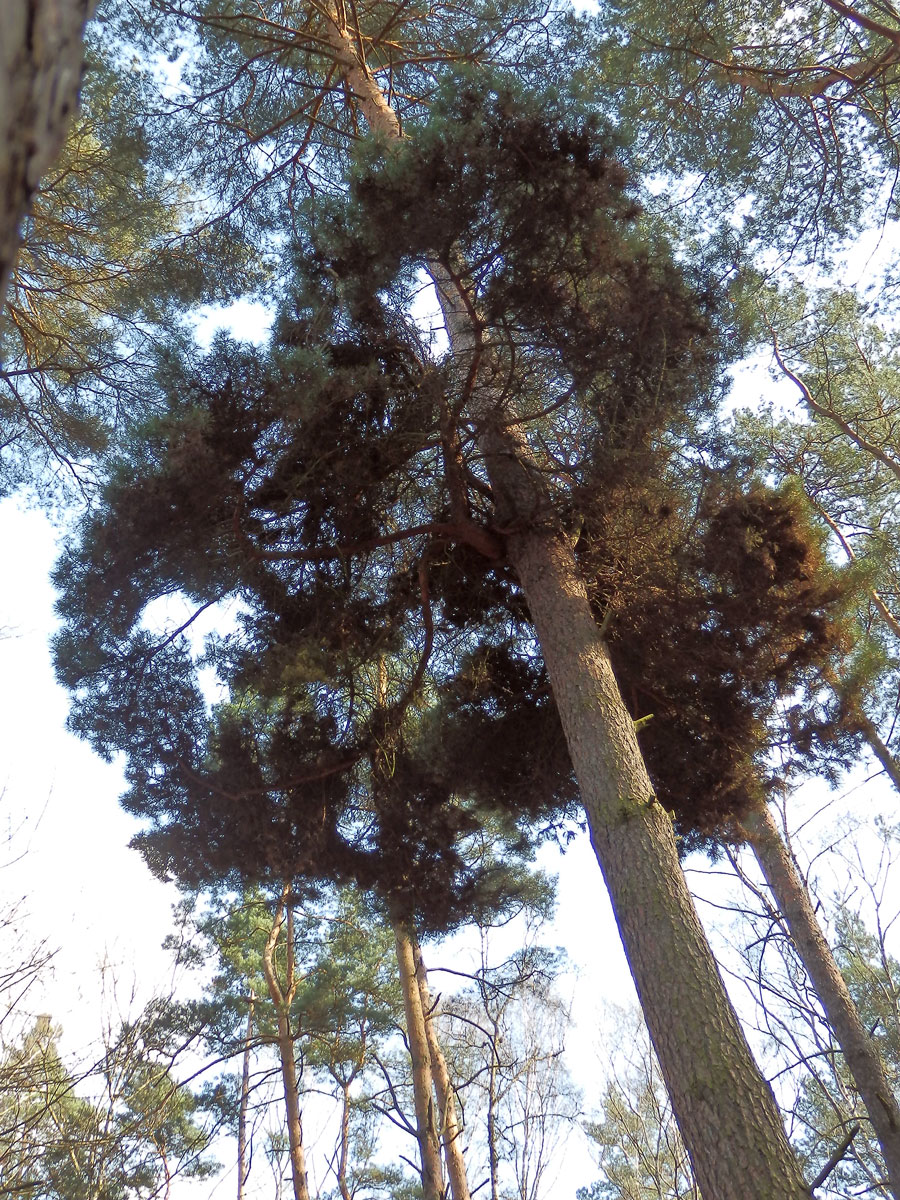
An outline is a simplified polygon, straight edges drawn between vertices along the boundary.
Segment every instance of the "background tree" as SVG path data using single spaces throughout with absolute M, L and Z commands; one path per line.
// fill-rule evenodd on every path
M 857 296 L 832 290 L 809 295 L 798 288 L 788 295 L 772 297 L 766 315 L 771 330 L 778 329 L 774 347 L 778 369 L 789 378 L 806 415 L 768 411 L 741 414 L 737 429 L 741 445 L 779 479 L 799 484 L 841 559 L 853 563 L 862 583 L 855 608 L 860 632 L 856 669 L 846 679 L 840 671 L 830 682 L 852 707 L 861 734 L 896 786 L 900 776 L 890 745 L 894 729 L 898 690 L 895 665 L 900 623 L 896 615 L 898 594 L 896 506 L 900 467 L 895 450 L 897 347 L 891 330 L 881 327 Z
M 199 1098 L 169 1072 L 174 1052 L 165 1010 L 152 1005 L 135 1023 L 124 1023 L 96 1066 L 73 1074 L 58 1053 L 57 1035 L 48 1017 L 40 1017 L 19 1042 L 6 1050 L 2 1065 L 2 1131 L 0 1135 L 0 1180 L 10 1194 L 37 1194 L 61 1198 L 80 1194 L 92 1200 L 119 1200 L 156 1195 L 168 1196 L 175 1178 L 208 1178 L 218 1169 L 207 1153 L 213 1131 L 201 1112 Z
M 639 1013 L 620 1012 L 611 1026 L 610 1044 L 616 1048 L 610 1056 L 610 1078 L 606 1086 L 599 1118 L 586 1125 L 586 1131 L 598 1150 L 598 1163 L 603 1177 L 589 1187 L 579 1189 L 578 1200 L 700 1200 L 700 1194 L 693 1179 L 689 1158 L 679 1135 L 654 1053 Z
M 140 381 L 149 369 L 153 345 L 176 334 L 188 310 L 200 303 L 252 292 L 263 276 L 263 255 L 252 250 L 233 223 L 224 217 L 209 225 L 208 206 L 192 181 L 169 161 L 146 114 L 154 107 L 159 65 L 136 59 L 118 33 L 113 15 L 102 12 L 88 29 L 85 76 L 80 105 L 58 159 L 33 197 L 11 278 L 2 333 L 3 376 L 0 385 L 0 437 L 3 447 L 3 491 L 26 482 L 53 496 L 52 481 L 90 487 L 92 459 L 114 433 L 153 407 Z
M 254 996 L 253 1052 L 247 1106 L 252 1124 L 280 1137 L 281 1121 L 272 1128 L 272 1113 L 286 1111 L 283 1085 L 274 1101 L 270 1085 L 273 1073 L 281 1074 L 285 1053 L 293 1060 L 298 1107 L 309 1097 L 327 1097 L 328 1125 L 335 1130 L 335 1149 L 327 1156 L 327 1170 L 340 1197 L 401 1194 L 410 1181 L 406 1173 L 381 1161 L 378 1121 L 385 1106 L 383 1065 L 391 1059 L 390 1083 L 394 1097 L 405 1094 L 408 1071 L 399 1055 L 393 1058 L 402 1022 L 402 1007 L 392 933 L 361 899 L 346 891 L 332 898 L 307 899 L 299 908 L 297 895 L 284 898 L 279 939 L 269 947 L 270 969 L 276 972 L 280 998 L 271 996 L 266 985 L 266 953 L 278 911 L 278 898 L 248 893 L 239 904 L 225 897 L 197 917 L 201 940 L 188 952 L 201 966 L 213 952 L 220 966 L 203 1001 L 198 1005 L 191 1020 L 205 1028 L 208 1047 L 217 1058 L 234 1059 L 243 1046 L 250 993 Z M 285 987 L 287 904 L 292 905 L 294 985 L 289 1005 Z M 392 1114 L 411 1131 L 405 1107 Z M 291 1039 L 287 1051 L 280 1041 L 286 1024 Z M 290 1142 L 285 1140 L 285 1157 L 291 1153 Z
M 732 251 L 739 245 L 755 256 L 775 247 L 782 255 L 775 270 L 783 275 L 788 261 L 800 271 L 809 259 L 827 263 L 845 237 L 889 219 L 896 211 L 892 184 L 897 168 L 897 19 L 890 10 L 866 3 L 851 6 L 827 0 L 798 9 L 785 5 L 773 10 L 752 4 L 687 7 L 675 15 L 652 3 L 627 0 L 597 14 L 595 63 L 586 73 L 588 84 L 627 126 L 642 171 L 655 177 L 689 242 L 709 244 L 696 230 L 719 230 Z
M 532 907 L 518 916 L 525 925 L 522 949 L 498 964 L 491 952 L 492 930 L 481 927 L 481 961 L 469 986 L 444 998 L 440 1020 L 458 1077 L 465 1082 L 461 1090 L 466 1116 L 469 1161 L 474 1163 L 476 1147 L 479 1152 L 479 1183 L 494 1200 L 514 1195 L 518 1200 L 535 1200 L 553 1193 L 552 1164 L 556 1150 L 564 1143 L 580 1111 L 580 1096 L 568 1073 L 564 1058 L 568 1016 L 567 1007 L 555 984 L 560 966 L 559 956 L 536 942 L 542 919 L 539 909 Z
M 823 1012 L 823 1008 L 790 939 L 784 919 L 747 861 L 734 859 L 745 890 L 725 902 L 737 905 L 742 916 L 728 938 L 737 953 L 731 968 L 755 1000 L 757 1030 L 769 1048 L 773 1069 L 783 1081 L 785 1105 L 795 1141 L 805 1158 L 808 1177 L 827 1179 L 821 1186 L 826 1195 L 845 1196 L 864 1188 L 878 1195 L 892 1195 L 884 1164 L 863 1104 Z M 802 874 L 809 879 L 814 902 L 850 992 L 883 1063 L 888 1087 L 896 1094 L 896 1055 L 893 1045 L 891 955 L 888 947 L 893 921 L 889 902 L 891 877 L 896 853 L 894 832 L 879 818 L 875 827 L 852 810 L 820 831 L 818 839 L 792 838 L 793 853 L 813 858 Z M 830 902 L 825 902 L 823 892 L 838 887 Z M 826 811 L 806 815 L 805 824 Z M 861 870 L 863 847 L 868 869 Z

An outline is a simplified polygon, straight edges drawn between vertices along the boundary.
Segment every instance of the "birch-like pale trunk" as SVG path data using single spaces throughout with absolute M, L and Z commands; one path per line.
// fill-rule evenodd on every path
M 423 1200 L 445 1200 L 439 1138 L 435 1110 L 433 1080 L 425 1017 L 418 980 L 414 935 L 407 924 L 401 921 L 394 921 L 393 926 L 395 937 L 398 968 L 405 1013 L 411 1066 L 417 1137 L 422 1177 Z
M 499 1200 L 499 1159 L 497 1125 L 497 1077 L 499 1065 L 497 1051 L 498 1028 L 494 1022 L 494 1035 L 490 1044 L 490 1057 L 488 1087 L 487 1126 L 487 1135 L 491 1200 Z
M 72 114 L 76 107 L 82 69 L 84 25 L 93 7 L 93 0 L 0 0 L 0 309 L 3 305 L 20 240 L 20 226 L 41 179 L 60 153 Z
M 892 1193 L 900 1197 L 900 1111 L 877 1049 L 866 1029 L 816 916 L 809 894 L 794 860 L 767 806 L 761 802 L 742 819 L 741 826 L 789 931 L 791 940 L 814 987 L 828 1022 L 841 1048 L 847 1067 L 869 1115 L 882 1152 Z
M 426 969 L 420 945 L 416 937 L 413 944 L 416 966 L 416 974 L 425 1021 L 425 1028 L 432 1069 L 433 1081 L 438 1104 L 439 1127 L 452 1200 L 471 1200 L 462 1145 L 462 1129 L 458 1117 L 455 1093 L 444 1053 L 441 1046 L 435 1019 L 435 1005 L 429 991 Z
M 755 1063 L 721 979 L 682 873 L 670 818 L 656 801 L 637 743 L 633 723 L 622 700 L 569 540 L 558 524 L 539 473 L 529 469 L 528 449 L 486 397 L 484 411 L 470 414 L 481 427 L 479 442 L 497 504 L 499 527 L 518 530 L 507 538 L 507 555 L 519 579 L 544 658 L 590 826 L 592 842 L 607 886 L 625 951 L 685 1144 L 704 1200 L 809 1200 L 809 1193 L 785 1133 L 773 1093 Z M 372 129 L 386 139 L 401 137 L 400 123 L 356 48 L 357 44 L 335 8 L 325 28 L 348 89 Z M 441 302 L 453 353 L 463 371 L 478 338 L 460 289 L 442 264 L 428 264 Z
M 270 999 L 276 1012 L 277 1046 L 281 1069 L 288 1135 L 294 1200 L 310 1200 L 302 1132 L 302 1120 L 294 1041 L 290 1019 L 290 1007 L 295 995 L 297 984 L 293 952 L 293 932 L 292 911 L 288 903 L 290 887 L 286 882 L 283 888 L 263 954 L 263 968 Z M 285 984 L 280 984 L 275 958 L 276 948 L 284 925 L 287 908 L 287 934 Z
M 249 1173 L 248 1156 L 247 1119 L 250 1090 L 250 1069 L 252 1048 L 253 1026 L 255 996 L 251 988 L 248 999 L 248 1010 L 242 1061 L 242 1074 L 237 1136 L 237 1167 L 238 1173 L 237 1200 L 244 1200 L 244 1190 Z

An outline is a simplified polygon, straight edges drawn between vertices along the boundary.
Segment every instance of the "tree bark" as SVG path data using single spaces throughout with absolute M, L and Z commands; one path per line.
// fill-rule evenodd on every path
M 353 1200 L 347 1182 L 347 1173 L 349 1158 L 350 1124 L 351 1101 L 350 1092 L 350 1084 L 346 1082 L 342 1084 L 341 1103 L 340 1150 L 337 1172 L 337 1183 L 342 1200 Z
M 761 802 L 742 821 L 742 829 L 785 921 L 793 944 L 814 986 L 830 1026 L 840 1046 L 853 1081 L 865 1105 L 880 1145 L 893 1195 L 900 1196 L 900 1109 L 885 1074 L 881 1058 L 864 1025 L 815 914 L 807 888 L 767 806 Z
M 242 1065 L 242 1073 L 237 1142 L 237 1161 L 238 1175 L 237 1200 L 244 1200 L 244 1190 L 249 1171 L 247 1160 L 247 1117 L 250 1088 L 250 1065 L 252 1045 L 254 1007 L 255 997 L 251 989 L 248 1000 L 248 1011 Z
M 417 1136 L 422 1174 L 423 1200 L 444 1200 L 443 1176 L 434 1104 L 433 1081 L 425 1018 L 418 982 L 414 935 L 403 921 L 395 921 L 393 925 L 395 937 L 398 966 L 404 1005 L 411 1062 Z
M 311 1200 L 308 1187 L 302 1131 L 302 1120 L 299 1095 L 299 1082 L 296 1064 L 294 1041 L 290 1020 L 290 1008 L 296 989 L 293 955 L 291 909 L 287 908 L 288 925 L 286 978 L 284 988 L 279 982 L 275 959 L 275 951 L 285 920 L 285 910 L 290 889 L 286 883 L 281 894 L 263 956 L 263 968 L 269 994 L 276 1013 L 277 1043 L 281 1069 L 286 1114 L 294 1200 Z
M 436 1028 L 434 1006 L 429 990 L 425 965 L 420 946 L 416 938 L 413 945 L 416 965 L 416 973 L 424 1016 L 426 1036 L 431 1062 L 434 1085 L 438 1103 L 439 1127 L 452 1200 L 471 1200 L 466 1171 L 462 1143 L 462 1128 L 459 1122 L 456 1106 L 455 1092 Z
M 900 792 L 900 765 L 880 736 L 874 723 L 866 714 L 859 712 L 857 718 L 857 723 L 863 736 L 897 791 Z
M 528 448 L 492 409 L 487 393 L 480 410 L 470 414 L 480 426 L 479 442 L 498 504 L 499 525 L 511 531 L 506 551 L 522 587 L 543 654 L 587 814 L 593 844 L 610 896 L 629 964 L 677 1118 L 701 1190 L 707 1200 L 808 1200 L 809 1194 L 785 1133 L 773 1094 L 758 1069 L 726 993 L 681 870 L 671 822 L 655 798 L 638 747 L 632 721 L 623 702 L 571 548 L 556 524 L 540 475 L 528 469 Z M 335 58 L 370 128 L 387 140 L 401 137 L 400 125 L 335 8 L 326 24 Z M 463 375 L 478 337 L 459 288 L 442 265 L 428 264 L 444 310 L 451 346 Z
M 508 554 L 521 582 L 547 667 L 585 807 L 593 845 L 607 885 L 634 982 L 701 1193 L 709 1200 L 807 1200 L 809 1194 L 785 1134 L 773 1094 L 757 1068 L 726 993 L 681 870 L 670 818 L 657 802 L 640 755 L 632 721 L 624 706 L 570 546 L 562 535 L 534 530 L 510 537 Z M 505 473 L 494 461 L 494 482 Z
M 20 239 L 20 225 L 41 179 L 60 152 L 77 99 L 82 70 L 84 25 L 93 7 L 93 0 L 4 0 L 0 7 L 0 308 L 3 304 Z

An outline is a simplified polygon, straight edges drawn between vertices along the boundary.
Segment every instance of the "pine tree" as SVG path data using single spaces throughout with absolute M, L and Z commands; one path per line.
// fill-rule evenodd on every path
M 305 563 L 331 566 L 335 585 L 350 589 L 337 575 L 349 555 L 402 544 L 415 536 L 475 551 L 482 572 L 494 562 L 511 567 L 537 634 L 630 961 L 689 1145 L 709 1195 L 728 1194 L 752 1180 L 761 1195 L 804 1193 L 772 1099 L 750 1058 L 684 886 L 668 817 L 655 800 L 571 546 L 571 484 L 589 458 L 594 482 L 630 449 L 658 440 L 684 420 L 684 404 L 706 394 L 715 352 L 707 303 L 695 299 L 662 247 L 628 229 L 637 215 L 610 140 L 593 118 L 581 118 L 563 99 L 535 98 L 510 83 L 454 82 L 459 103 L 445 101 L 420 137 L 399 140 L 399 122 L 338 15 L 326 12 L 316 33 L 381 141 L 395 141 L 389 152 L 362 160 L 346 216 L 330 215 L 336 242 L 307 250 L 350 295 L 336 294 L 342 322 L 372 323 L 384 347 L 386 323 L 403 336 L 380 370 L 399 363 L 411 403 L 402 407 L 407 422 L 433 382 L 438 400 L 422 450 L 442 449 L 442 490 L 417 487 L 410 444 L 390 446 L 406 468 L 382 499 L 405 505 L 404 523 L 374 523 L 359 494 L 332 507 L 336 480 L 290 529 L 263 521 L 228 489 L 194 496 L 195 514 L 221 547 L 206 554 L 206 584 L 231 575 L 237 547 L 278 588 Z M 416 335 L 382 299 L 421 262 L 427 263 L 440 293 L 453 352 L 437 374 L 406 356 Z M 143 731 L 126 736 L 130 749 L 163 742 L 184 779 L 200 735 L 157 730 L 141 701 Z M 298 314 L 293 393 L 311 384 L 301 354 L 328 315 L 322 302 Z M 116 743 L 115 718 L 98 694 L 77 720 L 109 746 Z M 544 453 L 537 434 L 548 407 L 573 450 L 571 462 Z M 189 695 L 190 670 L 172 654 L 166 689 Z M 306 517 L 321 530 L 319 544 L 297 549 Z M 334 760 L 315 767 L 317 785 L 334 788 Z M 69 681 L 82 688 L 87 677 L 66 650 Z M 274 505 L 290 506 L 289 496 L 279 480 L 269 495 Z M 95 575 L 72 588 L 99 600 Z M 304 461 L 304 470 L 328 456 L 327 442 Z M 732 1146 L 729 1163 L 718 1150 L 725 1140 Z M 95 570 L 103 556 L 96 527 Z M 122 634 L 135 618 L 117 617 Z M 440 392 L 453 396 L 441 415 Z M 430 639 L 427 600 L 423 636 Z M 366 464 L 356 453 L 351 470 Z
M 257 594 L 277 594 L 307 644 L 322 644 L 323 615 L 346 595 L 342 653 L 399 629 L 402 619 L 426 618 L 411 640 L 428 658 L 434 651 L 430 547 L 457 546 L 465 571 L 496 578 L 507 612 L 526 601 L 536 626 L 626 944 L 656 1036 L 677 1057 L 685 1041 L 665 1034 L 677 1019 L 693 1025 L 703 1011 L 725 1040 L 713 1047 L 706 1029 L 680 1067 L 667 1072 L 701 1158 L 709 1124 L 696 1103 L 718 1073 L 726 1044 L 738 1079 L 718 1117 L 758 1080 L 683 887 L 669 821 L 642 773 L 630 719 L 621 702 L 564 525 L 568 479 L 554 470 L 552 456 L 535 463 L 504 413 L 556 407 L 583 426 L 584 449 L 567 474 L 596 488 L 625 456 L 653 445 L 704 392 L 716 356 L 709 316 L 657 247 L 654 259 L 627 230 L 636 210 L 594 117 L 569 113 L 562 100 L 465 84 L 420 136 L 362 160 L 349 203 L 337 199 L 328 216 L 331 233 L 307 248 L 314 275 L 279 328 L 285 352 L 272 383 L 261 362 L 223 347 L 182 395 L 192 397 L 179 428 L 162 425 L 149 459 L 163 454 L 162 472 L 128 463 L 109 490 L 107 515 L 85 530 L 84 552 L 61 568 L 71 590 L 64 608 L 83 630 L 59 646 L 69 684 L 92 687 L 76 720 L 101 746 L 128 745 L 136 787 L 127 803 L 163 818 L 155 846 L 197 837 L 197 813 L 177 798 L 196 783 L 217 800 L 203 812 L 227 812 L 228 798 L 268 792 L 258 766 L 245 757 L 238 775 L 206 786 L 202 746 L 203 705 L 183 649 L 153 647 L 148 634 L 127 634 L 140 608 L 172 578 L 201 601 L 241 586 L 237 572 L 246 571 Z M 459 379 L 468 352 L 433 366 L 416 351 L 422 339 L 399 308 L 378 299 L 404 283 L 397 268 L 444 254 L 442 289 L 458 259 L 474 265 L 473 294 L 490 321 L 472 354 L 485 365 Z M 350 744 L 337 756 L 328 739 L 342 715 L 293 703 L 279 736 L 304 744 L 306 769 L 292 778 L 321 796 L 324 815 L 348 799 L 342 770 L 359 751 Z M 798 1182 L 772 1101 L 761 1087 L 751 1108 L 758 1119 L 758 1187 L 770 1190 L 782 1171 Z M 279 841 L 261 805 L 252 837 L 268 854 Z M 201 830 L 210 854 L 234 854 L 224 827 Z M 318 863 L 337 849 L 328 817 L 320 840 L 305 849 Z M 142 689 L 164 673 L 167 707 L 147 704 Z M 132 648 L 103 662 L 96 650 L 122 631 Z M 709 1153 L 709 1184 L 740 1166 Z M 641 918 L 649 887 L 665 933 Z M 472 623 L 471 591 L 460 594 L 458 623 Z M 442 399 L 447 387 L 461 390 L 449 413 Z M 599 724 L 589 736 L 581 727 L 591 711 Z M 460 415 L 480 430 L 473 444 Z M 583 688 L 602 697 L 587 708 Z M 179 706 L 195 714 L 175 725 Z M 639 774 L 626 783 L 622 762 Z M 424 488 L 426 462 L 435 484 Z
M 829 565 L 825 541 L 797 490 L 774 493 L 756 485 L 743 494 L 719 495 L 714 484 L 702 503 L 671 490 L 664 500 L 657 484 L 653 517 L 631 542 L 631 557 L 620 556 L 618 573 L 605 577 L 613 660 L 636 721 L 641 722 L 641 743 L 662 803 L 672 810 L 686 847 L 709 844 L 709 838 L 749 842 L 819 996 L 876 1129 L 892 1179 L 898 1178 L 898 1109 L 877 1050 L 867 1032 L 820 927 L 799 871 L 766 806 L 769 795 L 801 770 L 834 771 L 852 758 L 861 732 L 848 686 L 828 702 L 828 680 L 847 673 L 843 664 L 855 651 L 857 630 L 852 611 L 859 583 L 854 571 L 837 572 Z M 609 562 L 609 539 L 621 540 L 621 528 L 599 525 L 584 529 L 585 553 Z M 778 750 L 781 774 L 772 778 L 770 763 Z
M 212 1131 L 201 1108 L 200 1097 L 175 1079 L 170 1069 L 174 1056 L 168 1025 L 170 1013 L 165 1005 L 153 1004 L 134 1021 L 122 1023 L 96 1067 L 77 1077 L 63 1060 L 58 1047 L 59 1032 L 44 1015 L 6 1052 L 0 1067 L 0 1186 L 7 1195 L 42 1195 L 54 1200 L 84 1195 L 101 1200 L 118 1200 L 159 1191 L 167 1195 L 176 1177 L 203 1179 L 215 1174 L 217 1166 L 208 1154 Z M 94 1093 L 88 1099 L 79 1092 Z
M 252 291 L 264 274 L 263 259 L 232 221 L 221 219 L 208 228 L 204 200 L 167 158 L 163 137 L 144 116 L 155 103 L 152 65 L 135 62 L 122 69 L 127 48 L 111 15 L 102 12 L 88 28 L 81 102 L 57 160 L 33 195 L 9 283 L 0 344 L 3 366 L 0 394 L 1 491 L 29 483 L 45 499 L 57 500 L 72 486 L 88 492 L 93 481 L 91 463 L 111 437 L 133 420 L 146 417 L 152 398 L 141 385 L 156 345 L 176 334 L 190 306 Z

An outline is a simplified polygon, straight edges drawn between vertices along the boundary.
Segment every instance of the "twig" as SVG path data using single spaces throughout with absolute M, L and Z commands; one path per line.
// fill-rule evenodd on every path
M 810 1186 L 810 1194 L 814 1193 L 816 1189 L 822 1186 L 846 1154 L 860 1128 L 859 1123 L 852 1125 L 845 1136 L 835 1149 L 820 1172 Z

